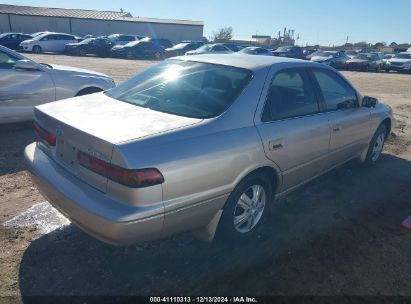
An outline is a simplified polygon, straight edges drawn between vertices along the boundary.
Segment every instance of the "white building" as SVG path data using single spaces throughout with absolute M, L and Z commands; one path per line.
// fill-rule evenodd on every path
M 69 33 L 81 36 L 90 34 L 95 35 L 108 35 L 116 33 L 132 34 L 148 36 L 156 38 L 166 38 L 174 42 L 178 42 L 184 40 L 202 40 L 203 36 L 203 29 L 204 25 L 202 21 L 179 20 L 133 17 L 129 12 L 100 11 L 77 9 L 49 8 L 11 5 L 5 4 L 0 4 L 0 33 L 7 32 L 15 32 L 32 33 L 42 31 L 49 31 Z

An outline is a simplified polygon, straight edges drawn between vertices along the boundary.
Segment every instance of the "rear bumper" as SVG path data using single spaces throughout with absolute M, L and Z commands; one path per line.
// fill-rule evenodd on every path
M 80 228 L 89 234 L 107 243 L 115 245 L 126 245 L 160 238 L 163 226 L 164 218 L 164 208 L 159 209 L 157 213 L 149 207 L 140 207 L 128 205 L 114 200 L 103 193 L 88 185 L 69 173 L 56 163 L 42 151 L 35 142 L 25 148 L 25 159 L 29 170 L 35 183 L 42 194 L 51 204 Z M 147 212 L 154 215 L 147 216 Z

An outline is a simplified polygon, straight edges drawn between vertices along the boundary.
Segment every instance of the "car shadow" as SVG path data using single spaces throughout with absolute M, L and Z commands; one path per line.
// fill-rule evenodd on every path
M 0 124 L 0 176 L 25 170 L 25 165 L 23 157 L 24 148 L 29 144 L 37 140 L 37 138 L 33 126 L 33 122 L 26 122 L 22 123 Z
M 164 240 L 125 247 L 114 247 L 93 239 L 72 225 L 42 236 L 31 243 L 23 255 L 19 271 L 19 283 L 23 300 L 28 300 L 33 295 L 206 295 L 348 295 L 399 295 L 409 293 L 411 286 L 409 275 L 411 240 L 408 233 L 401 226 L 401 221 L 411 213 L 411 162 L 391 155 L 384 154 L 377 165 L 367 168 L 360 167 L 353 161 L 319 178 L 271 205 L 269 219 L 261 233 L 253 239 L 235 244 L 221 241 L 210 244 L 198 241 L 189 234 L 184 234 Z

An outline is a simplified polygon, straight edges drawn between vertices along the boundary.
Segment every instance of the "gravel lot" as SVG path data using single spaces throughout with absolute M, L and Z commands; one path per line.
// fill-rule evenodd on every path
M 1 126 L 0 134 L 0 295 L 20 296 L 39 295 L 217 295 L 221 294 L 240 295 L 411 295 L 411 235 L 400 224 L 411 212 L 411 74 L 343 72 L 364 94 L 376 97 L 392 106 L 397 120 L 395 135 L 387 145 L 379 164 L 371 168 L 360 167 L 353 161 L 308 184 L 271 206 L 271 220 L 264 233 L 255 241 L 238 248 L 232 248 L 220 243 L 207 244 L 196 240 L 189 234 L 180 235 L 169 239 L 127 247 L 113 247 L 94 240 L 72 225 L 64 225 L 51 232 L 38 223 L 45 219 L 59 221 L 29 179 L 22 158 L 23 148 L 35 139 L 30 124 Z M 40 62 L 68 65 L 94 70 L 108 74 L 118 83 L 154 63 L 150 61 L 136 61 L 87 57 L 71 57 L 59 55 L 27 55 Z M 18 215 L 27 223 L 26 227 L 10 227 L 10 219 Z

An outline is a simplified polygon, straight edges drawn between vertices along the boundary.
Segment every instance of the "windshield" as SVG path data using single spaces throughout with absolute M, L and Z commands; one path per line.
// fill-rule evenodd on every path
M 389 59 L 393 58 L 394 55 L 390 54 L 387 54 L 383 56 L 383 59 Z
M 138 106 L 148 108 L 156 111 L 168 113 L 186 117 L 201 118 L 211 118 L 219 115 L 225 111 L 234 101 L 238 96 L 251 78 L 252 72 L 247 70 L 233 67 L 197 62 L 174 60 L 167 60 L 146 70 L 130 79 L 122 84 L 106 92 L 107 96 Z
M 358 54 L 353 58 L 358 59 L 368 60 L 372 57 L 371 56 L 370 54 L 364 54 L 360 53 L 362 54 Z
M 96 39 L 94 38 L 88 38 L 83 40 L 79 43 L 82 44 L 87 44 L 92 41 Z
M 276 49 L 275 52 L 287 52 L 291 51 L 291 47 L 280 47 Z
M 247 47 L 242 49 L 238 52 L 240 53 L 253 54 L 255 53 L 257 49 L 255 48 L 249 48 Z
M 411 59 L 411 53 L 401 53 L 403 54 L 399 54 L 395 55 L 395 58 L 407 59 Z
M 137 40 L 137 41 L 128 42 L 128 43 L 123 46 L 130 47 L 135 46 L 135 45 L 139 44 L 141 40 Z
M 355 55 L 358 53 L 356 51 L 348 50 L 350 51 L 346 51 L 344 52 L 348 55 Z
M 172 49 L 182 49 L 189 45 L 189 43 L 181 43 L 179 44 L 178 44 L 172 47 Z
M 204 45 L 200 47 L 196 50 L 199 51 L 210 51 L 212 49 L 212 45 Z

